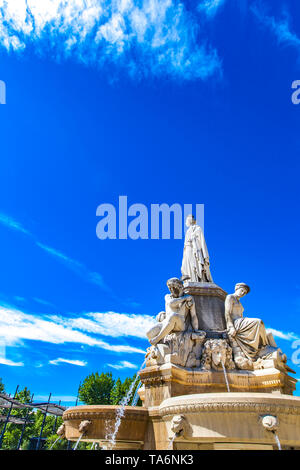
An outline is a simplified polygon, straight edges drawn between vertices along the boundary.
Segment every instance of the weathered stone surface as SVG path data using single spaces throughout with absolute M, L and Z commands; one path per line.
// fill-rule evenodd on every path
M 126 407 L 119 427 L 114 428 L 117 416 L 118 406 L 80 406 L 68 409 L 63 416 L 65 426 L 57 432 L 73 442 L 81 436 L 83 441 L 97 442 L 105 446 L 108 441 L 117 449 L 143 449 L 147 450 L 178 449 L 274 449 L 278 444 L 277 436 L 284 448 L 300 448 L 300 397 L 291 397 L 298 381 L 287 374 L 293 371 L 286 365 L 286 357 L 277 347 L 273 338 L 266 331 L 261 319 L 243 317 L 243 308 L 239 299 L 251 289 L 244 283 L 236 284 L 235 293 L 228 296 L 224 290 L 212 282 L 208 253 L 202 231 L 190 217 L 190 226 L 186 240 L 182 267 L 183 279 L 172 278 L 167 281 L 170 293 L 165 296 L 165 311 L 158 313 L 156 324 L 146 333 L 152 346 L 146 351 L 146 368 L 139 372 L 142 384 L 138 392 L 144 407 Z M 114 434 L 110 434 L 109 427 L 116 430 Z M 114 441 L 108 439 L 110 435 L 114 435 Z
M 210 271 L 210 267 L 209 255 L 202 229 L 196 222 L 193 216 L 189 215 L 186 220 L 186 225 L 188 229 L 185 236 L 184 249 L 181 270 L 183 280 L 188 279 L 192 282 L 213 282 Z
M 194 298 L 199 325 L 198 328 L 207 332 L 207 337 L 222 337 L 221 333 L 226 331 L 225 311 L 224 302 L 227 294 L 222 288 L 213 283 L 184 282 L 184 292 Z M 217 331 L 220 334 L 209 334 Z
M 107 445 L 106 435 L 110 428 L 114 428 L 116 417 L 116 406 L 102 405 L 83 405 L 69 408 L 64 412 L 63 417 L 65 425 L 65 436 L 67 440 L 75 441 L 81 436 L 80 426 L 83 420 L 88 420 L 90 424 L 81 440 L 87 442 L 97 442 L 105 446 Z M 144 441 L 148 417 L 148 410 L 143 407 L 136 407 L 126 406 L 125 411 L 126 419 L 122 420 L 118 433 L 115 449 L 142 449 L 144 445 Z
M 192 369 L 188 369 L 176 366 L 172 364 L 166 364 L 159 366 L 154 366 L 143 369 L 140 373 L 141 380 L 143 384 L 143 388 L 139 393 L 145 407 L 158 406 L 164 399 L 178 396 L 202 393 L 210 393 L 224 392 L 227 390 L 226 383 L 223 371 L 211 369 L 210 370 Z M 275 368 L 276 363 L 270 363 L 268 369 L 260 369 L 251 371 L 245 370 L 227 370 L 227 376 L 230 389 L 231 392 L 255 392 L 274 393 L 291 395 L 296 387 L 297 379 L 290 377 L 285 371 Z
M 180 435 L 175 439 L 173 449 L 197 449 L 199 444 L 211 442 L 213 449 L 221 448 L 236 449 L 236 444 L 241 443 L 248 444 L 248 448 L 258 449 L 262 446 L 273 446 L 270 448 L 278 448 L 272 431 L 276 431 L 282 446 L 291 447 L 300 447 L 299 433 L 295 430 L 300 429 L 300 397 L 259 393 L 219 393 L 182 396 L 167 399 L 162 402 L 157 411 L 167 428 L 166 438 L 167 442 L 174 436 L 173 425 L 174 416 L 181 416 L 185 426 L 184 436 Z M 265 427 L 264 418 L 270 414 L 276 424 L 276 428 Z M 214 444 L 223 444 L 223 446 L 218 446 Z M 156 438 L 160 438 L 159 432 Z M 159 444 L 163 446 L 163 441 Z

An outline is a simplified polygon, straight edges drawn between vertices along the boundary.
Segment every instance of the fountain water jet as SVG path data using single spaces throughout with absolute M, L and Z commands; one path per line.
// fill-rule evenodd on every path
M 224 375 L 227 388 L 227 391 L 230 392 L 230 388 L 229 384 L 228 379 L 226 368 L 224 363 L 223 360 L 221 362 L 223 370 Z
M 82 420 L 84 421 L 81 421 L 79 426 L 78 429 L 80 433 L 80 435 L 76 442 L 75 446 L 74 446 L 73 450 L 77 450 L 77 448 L 82 438 L 87 431 L 91 424 L 92 424 L 91 421 L 87 420 Z
M 52 449 L 59 440 L 61 440 L 61 438 L 59 435 L 57 438 L 51 446 L 49 450 L 53 450 Z
M 131 398 L 132 394 L 139 379 L 139 373 L 143 368 L 145 364 L 145 360 L 144 360 L 137 374 L 135 379 L 132 383 L 127 393 L 120 403 L 120 407 L 117 408 L 116 413 L 116 418 L 114 430 L 112 434 L 111 435 L 107 434 L 106 438 L 109 442 L 110 450 L 111 448 L 112 450 L 116 443 L 116 438 L 123 416 L 124 418 L 125 412 L 125 406 L 127 406 Z
M 83 435 L 83 432 L 79 437 L 77 441 L 76 442 L 75 446 L 74 446 L 73 450 L 77 450 L 77 448 L 80 442 Z
M 136 389 L 132 402 L 132 406 L 136 406 L 139 399 L 139 395 L 138 393 L 141 383 L 141 381 L 140 381 L 137 386 Z
M 276 443 L 278 447 L 278 450 L 282 450 L 280 441 L 278 436 L 276 432 L 277 431 L 273 431 Z
M 168 449 L 166 450 L 171 450 L 173 449 L 173 445 L 175 438 L 176 440 L 177 435 L 176 432 L 170 440 L 168 445 Z

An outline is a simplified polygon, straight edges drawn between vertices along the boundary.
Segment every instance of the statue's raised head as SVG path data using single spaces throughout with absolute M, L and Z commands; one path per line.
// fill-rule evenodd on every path
M 235 293 L 239 295 L 238 296 L 242 297 L 250 292 L 250 288 L 247 284 L 243 283 L 237 283 L 235 286 Z
M 167 281 L 167 285 L 171 293 L 174 297 L 180 297 L 183 293 L 183 283 L 179 278 L 173 277 L 175 278 L 171 278 Z
M 186 218 L 186 222 L 185 222 L 187 227 L 191 227 L 189 226 L 194 225 L 196 224 L 196 220 L 192 214 L 189 214 Z

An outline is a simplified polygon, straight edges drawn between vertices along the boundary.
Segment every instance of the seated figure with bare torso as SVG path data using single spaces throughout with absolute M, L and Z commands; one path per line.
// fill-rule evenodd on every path
M 182 281 L 177 278 L 172 278 L 167 281 L 167 285 L 171 293 L 165 296 L 165 311 L 159 313 L 157 317 L 158 323 L 147 332 L 147 336 L 151 344 L 154 345 L 160 342 L 165 337 L 171 333 L 176 332 L 181 332 L 187 329 L 188 314 L 190 314 L 191 323 L 194 330 L 198 330 L 198 319 L 196 314 L 195 303 L 192 296 L 184 294 Z
M 200 363 L 198 350 L 201 346 L 202 340 L 204 340 L 205 333 L 198 330 L 198 318 L 196 313 L 195 302 L 192 296 L 184 294 L 183 282 L 177 278 L 171 278 L 166 282 L 171 294 L 165 295 L 165 311 L 159 313 L 157 317 L 157 323 L 147 332 L 147 336 L 152 346 L 146 355 L 150 358 L 155 359 L 159 362 L 164 362 L 167 355 L 169 354 L 172 362 L 188 367 L 194 367 Z

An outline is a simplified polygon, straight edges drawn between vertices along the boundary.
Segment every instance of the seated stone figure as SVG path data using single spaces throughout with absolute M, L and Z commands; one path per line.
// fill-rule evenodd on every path
M 155 345 L 162 341 L 166 336 L 176 332 L 182 332 L 186 331 L 189 325 L 189 317 L 193 329 L 198 330 L 198 319 L 196 313 L 194 298 L 190 295 L 185 295 L 182 281 L 177 278 L 172 278 L 167 281 L 167 285 L 171 293 L 165 296 L 165 311 L 160 313 L 157 317 L 158 323 L 147 332 L 147 336 L 151 344 Z
M 250 289 L 245 283 L 238 283 L 235 287 L 235 293 L 227 296 L 225 302 L 225 316 L 227 327 L 227 331 L 233 351 L 234 363 L 241 369 L 252 369 L 254 362 L 261 358 L 273 357 L 280 356 L 281 361 L 287 360 L 278 349 L 272 335 L 267 333 L 263 321 L 257 318 L 249 318 L 243 317 L 244 309 L 239 299 L 249 293 Z
M 184 295 L 183 282 L 177 278 L 170 278 L 167 283 L 170 293 L 165 296 L 165 311 L 158 313 L 156 325 L 149 330 L 147 334 L 149 340 L 152 345 L 147 351 L 146 358 L 148 365 L 169 363 L 188 368 L 200 367 L 200 358 L 203 343 L 205 339 L 206 333 L 198 330 L 198 320 L 194 300 L 191 295 Z

